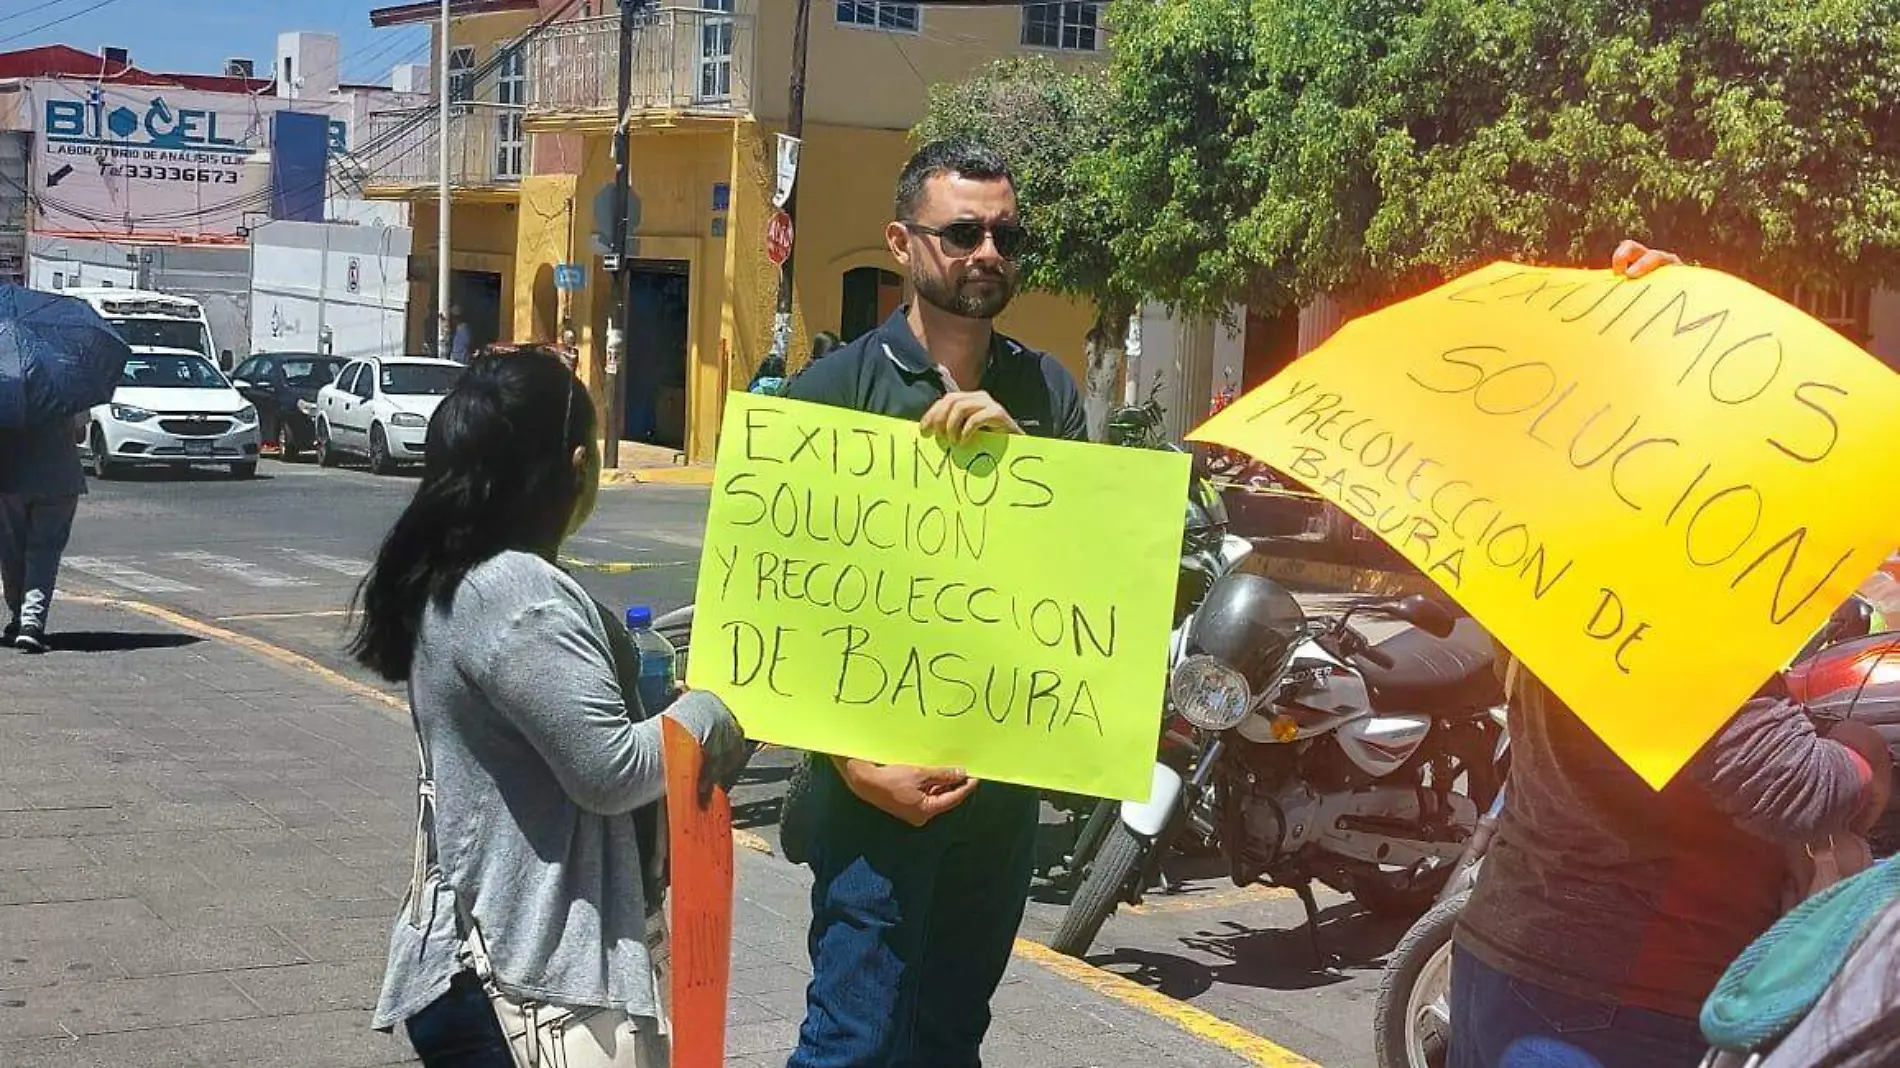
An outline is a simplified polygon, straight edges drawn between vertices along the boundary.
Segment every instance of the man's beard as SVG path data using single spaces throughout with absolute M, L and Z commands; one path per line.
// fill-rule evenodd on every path
M 912 264 L 911 281 L 919 298 L 936 307 L 959 317 L 982 320 L 993 319 L 1007 307 L 1013 297 L 1013 286 L 1008 276 L 1002 273 L 966 274 L 961 285 L 954 285 L 942 276 L 926 274 L 921 264 Z M 985 279 L 994 283 L 986 286 L 970 284 Z

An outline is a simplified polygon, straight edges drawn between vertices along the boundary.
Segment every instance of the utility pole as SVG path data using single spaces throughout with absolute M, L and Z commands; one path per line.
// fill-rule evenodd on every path
M 611 240 L 614 291 L 612 316 L 608 329 L 603 378 L 606 395 L 606 431 L 603 442 L 604 466 L 611 469 L 619 467 L 619 443 L 624 421 L 624 405 L 620 384 L 620 371 L 631 323 L 630 274 L 627 252 L 631 185 L 629 132 L 634 51 L 637 20 L 648 0 L 620 0 L 617 116 L 612 148 L 616 165 Z
M 787 136 L 802 141 L 811 0 L 796 0 L 792 61 L 789 86 Z M 774 324 L 772 347 L 767 362 L 777 359 L 780 374 L 789 371 L 789 352 L 797 240 L 795 235 L 791 249 L 782 265 Z M 797 182 L 795 178 L 782 209 L 794 224 L 792 234 L 796 235 Z
M 452 330 L 449 319 L 451 276 L 450 261 L 450 239 L 451 217 L 449 155 L 450 149 L 450 54 L 451 0 L 441 0 L 440 10 L 441 26 L 440 33 L 438 93 L 439 116 L 438 149 L 439 162 L 438 191 L 439 202 L 438 225 L 437 358 L 450 358 Z

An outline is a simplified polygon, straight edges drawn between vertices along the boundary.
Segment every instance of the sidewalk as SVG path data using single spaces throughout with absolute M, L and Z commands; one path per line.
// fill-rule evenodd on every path
M 38 659 L 0 653 L 0 1064 L 8 1068 L 202 1068 L 229 1065 L 341 1068 L 410 1063 L 404 1042 L 368 1030 L 390 926 L 406 879 L 413 811 L 413 742 L 401 713 L 241 648 L 179 632 L 130 611 L 62 602 L 56 619 L 66 649 Z M 999 994 L 986 1063 L 1057 1068 L 1130 1064 L 1214 1068 L 1273 1061 L 1237 1055 L 1119 997 L 1019 958 Z M 781 1067 L 804 1011 L 806 871 L 742 849 L 727 1063 L 742 1068 Z

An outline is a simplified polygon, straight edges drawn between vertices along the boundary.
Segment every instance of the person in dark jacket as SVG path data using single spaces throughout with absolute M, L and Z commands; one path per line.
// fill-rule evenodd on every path
M 88 491 L 77 448 L 75 422 L 63 419 L 0 432 L 0 582 L 8 615 L 0 641 L 30 654 L 47 652 L 46 630 L 61 559 L 69 539 L 80 497 Z
M 1747 703 L 1661 792 L 1654 791 L 1540 681 L 1520 671 L 1513 687 L 1509 725 L 1512 741 L 1511 785 L 1497 831 L 1454 939 L 1450 1068 L 1506 1068 L 1530 1064 L 1607 1068 L 1695 1068 L 1708 1050 L 1697 1021 L 1701 1006 L 1730 962 L 1778 918 L 1789 881 L 1791 848 L 1869 827 L 1885 805 L 1890 760 L 1879 734 L 1855 722 L 1841 723 L 1823 738 L 1797 703 L 1765 696 Z M 1679 260 L 1626 241 L 1612 265 L 1633 277 Z
M 958 769 L 909 767 L 820 755 L 812 761 L 807 815 L 785 817 L 786 834 L 803 822 L 811 840 L 799 846 L 815 872 L 809 945 L 813 967 L 806 1018 L 789 1068 L 976 1068 L 991 1016 L 989 1003 L 1008 961 L 1029 892 L 1039 807 L 1036 791 L 1000 783 L 979 783 Z M 878 328 L 814 361 L 785 385 L 790 398 L 919 421 L 924 432 L 961 442 L 979 430 L 1085 439 L 1085 411 L 1074 379 L 1058 361 L 996 333 L 991 322 L 1009 304 L 1018 278 L 1015 260 L 1024 240 L 1009 168 L 996 152 L 967 142 L 936 142 L 920 149 L 899 177 L 894 221 L 886 227 L 887 246 L 909 275 L 916 298 Z

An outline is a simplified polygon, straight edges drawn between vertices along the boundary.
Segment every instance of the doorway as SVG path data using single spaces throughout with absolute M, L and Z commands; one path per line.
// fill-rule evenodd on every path
M 685 443 L 690 323 L 689 262 L 671 260 L 635 260 L 629 271 L 630 330 L 627 340 L 626 365 L 622 370 L 623 439 L 681 449 Z
M 460 309 L 462 321 L 470 326 L 470 353 L 474 352 L 484 345 L 501 340 L 501 315 L 502 279 L 500 273 L 460 270 L 451 270 L 451 306 Z

